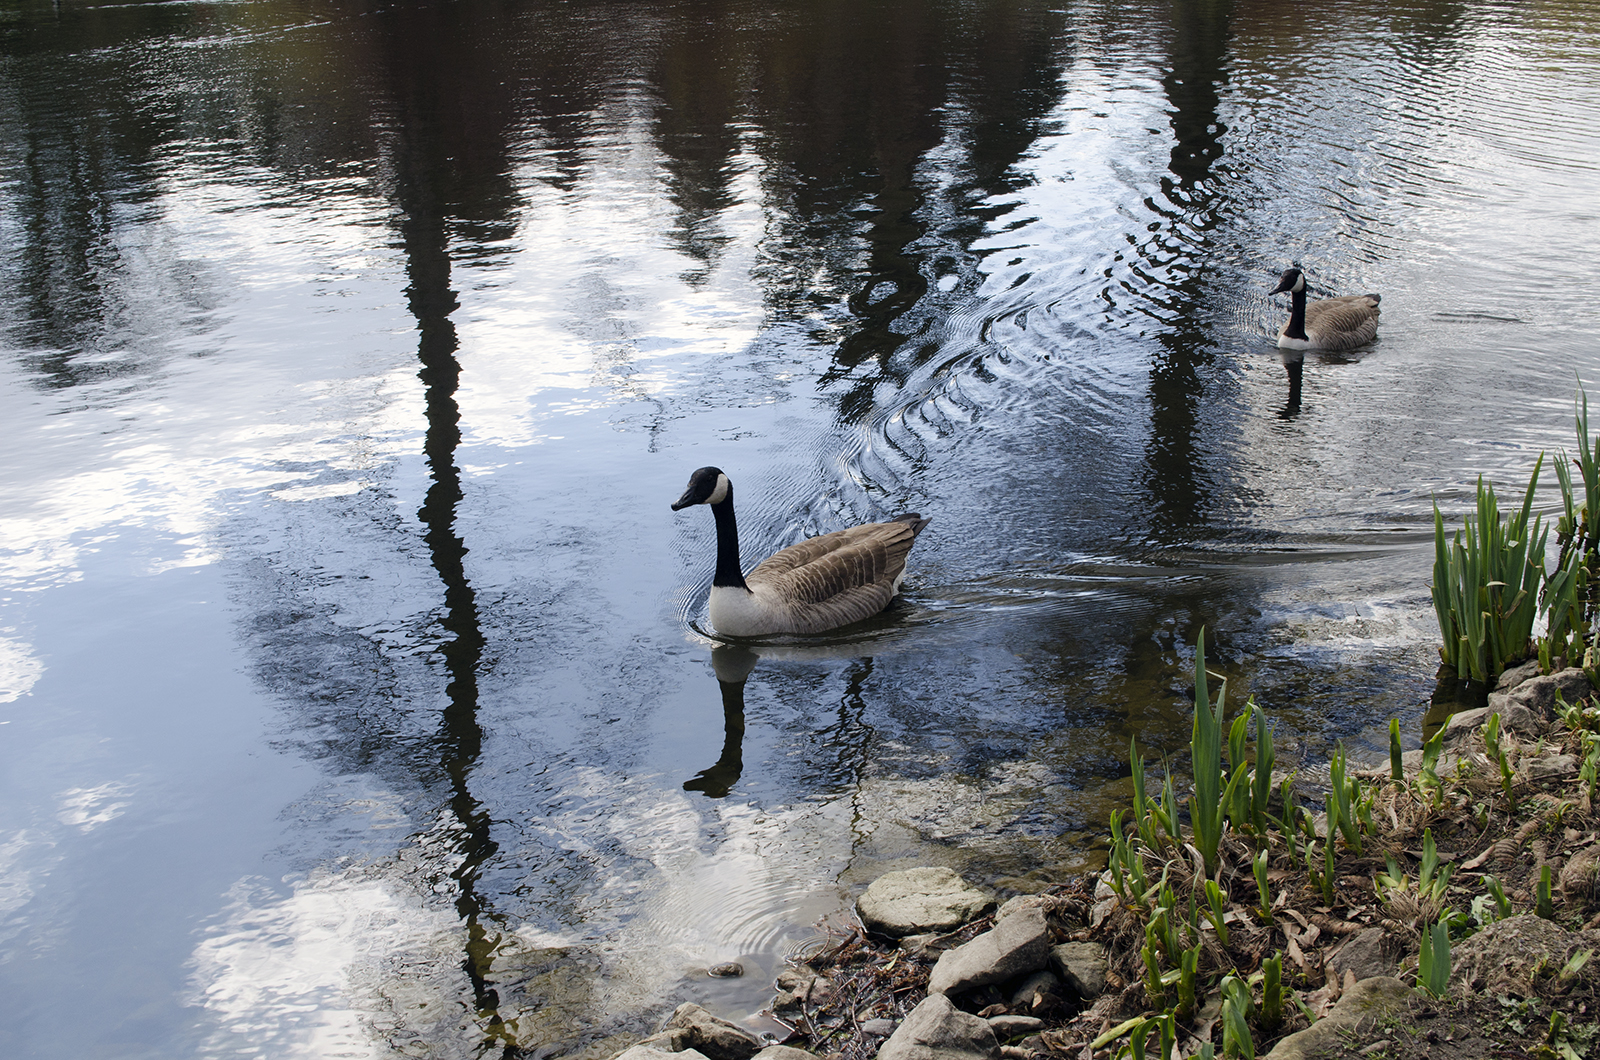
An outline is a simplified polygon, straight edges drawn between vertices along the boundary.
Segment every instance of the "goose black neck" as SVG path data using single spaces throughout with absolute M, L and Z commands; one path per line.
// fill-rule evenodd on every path
M 1305 291 L 1302 289 L 1291 292 L 1291 314 L 1288 326 L 1284 333 L 1287 337 L 1304 340 L 1308 338 L 1305 329 L 1305 321 L 1307 297 Z
M 748 588 L 741 572 L 738 540 L 731 485 L 723 500 L 711 506 L 715 521 L 717 536 L 717 563 L 712 583 L 713 587 L 727 587 Z

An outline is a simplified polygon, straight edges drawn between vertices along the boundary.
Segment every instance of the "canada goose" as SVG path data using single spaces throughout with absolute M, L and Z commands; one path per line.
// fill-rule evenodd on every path
M 1306 303 L 1305 277 L 1299 268 L 1292 267 L 1283 271 L 1278 285 L 1270 294 L 1290 292 L 1292 301 L 1290 319 L 1280 331 L 1277 344 L 1281 349 L 1347 351 L 1369 342 L 1375 337 L 1378 325 L 1380 295 L 1371 293 L 1338 297 Z
M 719 633 L 742 638 L 777 633 L 818 633 L 865 619 L 884 609 L 896 595 L 904 576 L 906 558 L 917 535 L 930 521 L 915 514 L 902 515 L 889 522 L 866 524 L 812 538 L 775 553 L 746 575 L 742 575 L 731 484 L 726 474 L 716 467 L 702 467 L 692 474 L 686 491 L 672 507 L 674 512 L 695 504 L 710 504 L 717 529 L 717 562 L 710 595 L 710 620 Z

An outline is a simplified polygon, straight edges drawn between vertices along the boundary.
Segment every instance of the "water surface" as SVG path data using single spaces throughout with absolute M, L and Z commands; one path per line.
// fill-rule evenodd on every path
M 1415 734 L 1438 662 L 1428 592 L 1433 502 L 1459 518 L 1479 475 L 1518 491 L 1539 452 L 1571 447 L 1575 386 L 1598 377 L 1600 17 L 1588 3 L 1204 4 L 537 2 L 12 3 L 0 24 L 0 844 L 0 1054 L 17 1057 L 604 1056 L 690 998 L 736 1020 L 756 1015 L 785 956 L 886 869 L 938 862 L 1001 890 L 1037 888 L 1093 864 L 1107 809 L 1126 794 L 1129 738 L 1154 759 L 1186 745 L 1185 676 L 1202 626 L 1213 664 L 1270 711 L 1289 757 L 1366 744 L 1395 715 Z M 929 516 L 903 599 L 878 620 L 810 642 L 715 650 L 704 613 L 714 542 L 708 513 L 669 511 L 691 470 L 712 463 L 735 478 L 747 561 L 808 535 L 913 509 Z M 1381 338 L 1367 349 L 1286 366 L 1272 342 L 1287 306 L 1265 295 L 1290 261 L 1304 264 L 1318 293 L 1383 292 Z M 748 975 L 713 981 L 703 969 L 733 958 Z

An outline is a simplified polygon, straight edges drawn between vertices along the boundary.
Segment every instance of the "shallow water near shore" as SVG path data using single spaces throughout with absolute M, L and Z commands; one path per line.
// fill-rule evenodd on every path
M 1200 629 L 1236 703 L 1253 694 L 1277 724 L 1281 759 L 1323 761 L 1335 741 L 1378 749 L 1392 715 L 1415 736 L 1433 691 L 1432 504 L 1459 521 L 1480 475 L 1518 496 L 1539 453 L 1572 446 L 1577 381 L 1599 379 L 1600 14 L 1590 4 L 1037 4 L 467 3 L 438 6 L 314 3 L 11 4 L 0 21 L 0 776 L 0 1054 L 10 1057 L 601 1056 L 687 999 L 739 1020 L 762 1008 L 782 962 L 882 871 L 931 862 L 1000 889 L 1030 888 L 1093 863 L 1108 810 L 1127 795 L 1127 741 L 1182 768 L 1193 646 Z M 667 507 L 703 464 L 734 478 L 746 563 L 802 537 L 912 510 L 930 516 L 901 599 L 872 622 L 814 640 L 715 648 L 705 613 L 714 537 L 708 512 Z M 1315 294 L 1382 292 L 1380 339 L 1355 353 L 1284 363 L 1273 341 L 1288 306 L 1266 295 L 1289 262 L 1305 266 Z

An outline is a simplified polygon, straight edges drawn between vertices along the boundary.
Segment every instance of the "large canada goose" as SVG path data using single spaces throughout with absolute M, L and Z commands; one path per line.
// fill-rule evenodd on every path
M 746 575 L 742 575 L 731 482 L 717 467 L 703 467 L 692 473 L 686 492 L 671 508 L 675 511 L 697 504 L 711 505 L 717 532 L 717 562 L 710 595 L 710 618 L 718 633 L 745 638 L 777 633 L 818 633 L 866 619 L 884 609 L 897 594 L 904 576 L 906 559 L 916 536 L 930 522 L 916 514 L 902 515 L 889 522 L 866 524 L 808 539 L 773 554 Z
M 1305 277 L 1299 268 L 1292 267 L 1283 271 L 1278 285 L 1270 294 L 1290 292 L 1292 301 L 1290 318 L 1280 331 L 1277 344 L 1281 349 L 1347 351 L 1371 341 L 1378 329 L 1380 295 L 1371 293 L 1338 297 L 1307 303 Z

